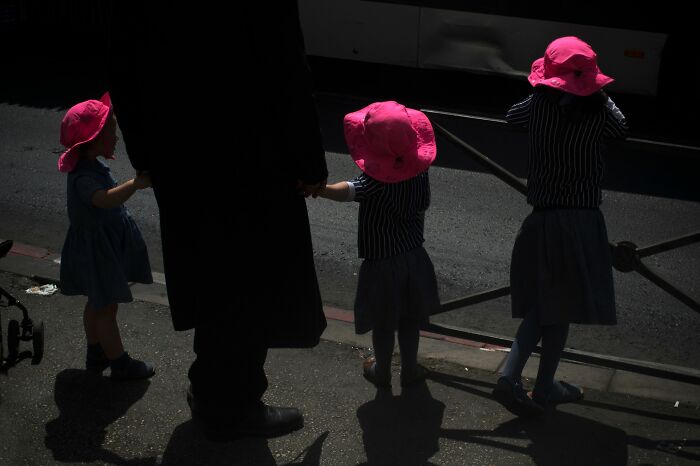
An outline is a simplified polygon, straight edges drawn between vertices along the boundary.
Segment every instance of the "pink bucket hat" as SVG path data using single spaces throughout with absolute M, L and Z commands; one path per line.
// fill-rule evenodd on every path
M 381 182 L 392 183 L 406 180 L 426 170 L 436 158 L 436 146 L 433 128 L 427 116 L 419 111 L 408 108 L 394 101 L 374 102 L 363 109 L 346 115 L 344 119 L 344 134 L 352 158 L 359 168 L 369 176 Z
M 75 167 L 79 159 L 78 147 L 83 144 L 92 140 L 97 137 L 107 121 L 112 109 L 109 93 L 105 93 L 99 100 L 88 100 L 77 104 L 70 108 L 64 117 L 61 124 L 60 143 L 68 149 L 58 158 L 58 170 L 65 173 L 71 172 Z
M 579 38 L 572 36 L 565 36 L 557 39 L 550 43 L 545 52 L 544 56 L 534 61 L 531 68 L 531 73 L 528 78 L 532 86 L 543 85 L 581 96 L 588 96 L 599 90 L 606 85 L 614 81 L 614 79 L 603 74 L 598 67 L 596 54 L 590 46 Z

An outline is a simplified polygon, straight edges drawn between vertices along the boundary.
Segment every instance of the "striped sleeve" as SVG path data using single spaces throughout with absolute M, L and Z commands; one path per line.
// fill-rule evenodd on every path
M 506 118 L 507 122 L 512 124 L 525 126 L 528 124 L 530 111 L 530 107 L 532 100 L 532 94 L 524 100 L 515 104 L 511 107 L 507 113 Z
M 609 97 L 606 103 L 606 119 L 603 134 L 608 137 L 617 138 L 623 138 L 627 135 L 628 129 L 625 117 L 620 110 Z
M 375 180 L 364 173 L 349 181 L 349 183 L 353 185 L 354 191 L 354 201 L 360 202 L 373 195 L 383 190 L 384 184 Z

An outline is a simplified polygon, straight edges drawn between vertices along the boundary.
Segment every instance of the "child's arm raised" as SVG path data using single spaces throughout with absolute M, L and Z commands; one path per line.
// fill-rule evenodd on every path
M 118 207 L 123 204 L 138 190 L 147 188 L 151 186 L 150 176 L 145 173 L 139 173 L 136 177 L 117 186 L 108 190 L 99 190 L 94 193 L 91 199 L 92 204 L 96 207 L 106 209 Z
M 348 182 L 344 181 L 329 185 L 328 185 L 319 192 L 319 196 L 329 199 L 341 202 L 348 202 L 354 200 L 354 185 Z

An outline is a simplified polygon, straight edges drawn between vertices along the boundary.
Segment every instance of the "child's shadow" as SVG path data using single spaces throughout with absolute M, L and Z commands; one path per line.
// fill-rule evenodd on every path
M 604 464 L 612 466 L 628 464 L 628 438 L 625 432 L 618 428 L 562 411 L 549 412 L 545 420 L 526 420 L 515 418 L 500 425 L 493 431 L 494 435 L 506 438 L 529 438 L 530 444 L 522 451 L 531 457 L 534 464 L 544 466 L 550 466 L 566 464 L 575 465 L 585 465 Z
M 493 429 L 446 429 L 441 432 L 441 436 L 448 439 L 482 445 L 495 449 L 501 449 L 508 453 L 516 453 L 529 456 L 534 464 L 545 466 L 603 464 L 613 466 L 622 466 L 628 464 L 628 445 L 640 446 L 654 442 L 650 440 L 628 436 L 624 430 L 597 420 L 558 410 L 547 410 L 543 419 L 530 419 L 512 418 Z M 435 382 L 489 400 L 486 413 L 491 413 L 493 409 L 502 410 L 492 399 L 491 390 L 495 387 L 493 383 L 435 372 L 430 377 Z M 655 415 L 650 412 L 585 401 L 592 406 L 630 412 L 636 415 Z M 683 417 L 674 418 L 671 420 L 686 421 Z
M 103 447 L 108 426 L 124 415 L 133 404 L 143 397 L 150 384 L 148 380 L 132 381 L 125 383 L 115 383 L 105 377 L 79 369 L 67 369 L 57 375 L 54 390 L 54 399 L 60 412 L 58 418 L 49 421 L 46 425 L 45 446 L 52 451 L 55 460 L 63 462 L 101 462 L 113 464 L 155 464 L 155 458 L 150 458 L 127 460 Z
M 432 397 L 427 385 L 423 383 L 416 387 L 403 390 L 400 396 L 393 396 L 389 390 L 378 390 L 375 399 L 361 406 L 357 411 L 357 416 L 363 432 L 363 438 L 368 465 L 399 464 L 403 466 L 432 464 L 427 460 L 439 451 L 439 440 L 444 409 L 445 405 Z

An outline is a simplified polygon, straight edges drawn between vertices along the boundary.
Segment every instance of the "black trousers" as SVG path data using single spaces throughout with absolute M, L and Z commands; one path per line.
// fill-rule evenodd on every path
M 190 368 L 188 375 L 192 385 L 192 391 L 200 406 L 204 408 L 214 417 L 224 416 L 229 419 L 242 416 L 262 406 L 261 398 L 269 385 L 264 369 L 268 348 L 259 341 L 245 336 L 245 332 L 236 330 L 227 319 L 227 314 L 220 314 L 203 325 L 195 327 L 194 340 L 194 350 L 196 357 Z

